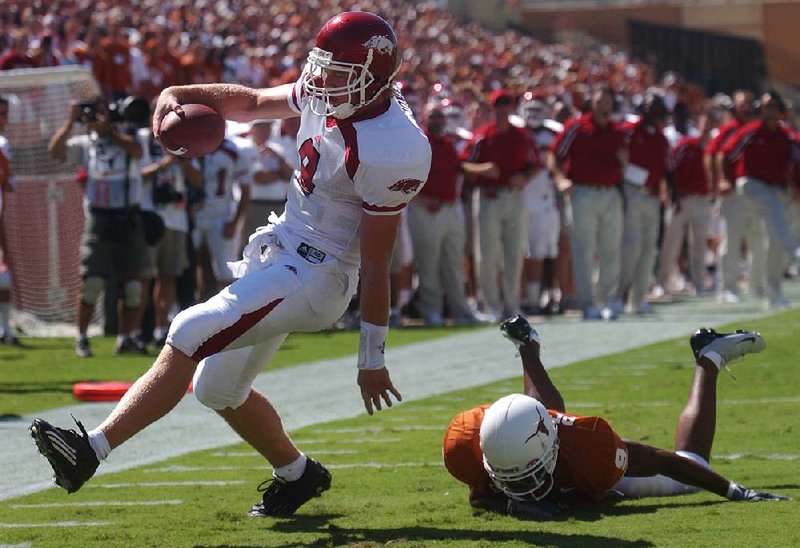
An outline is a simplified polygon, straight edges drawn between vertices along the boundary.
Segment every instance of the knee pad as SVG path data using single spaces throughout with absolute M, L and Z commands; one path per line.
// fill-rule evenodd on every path
M 0 272 L 0 290 L 10 290 L 12 286 L 12 280 L 11 273 L 9 270 L 5 270 L 2 272 Z
M 241 406 L 245 401 L 249 395 L 251 389 L 249 386 L 245 388 L 240 389 L 225 382 L 225 379 L 215 378 L 214 380 L 213 375 L 207 373 L 204 367 L 205 360 L 199 364 L 197 369 L 193 378 L 193 392 L 197 400 L 205 406 L 217 411 L 229 408 L 235 409 Z
M 98 297 L 103 291 L 105 287 L 105 279 L 95 276 L 90 276 L 85 279 L 81 295 L 81 303 L 88 306 L 93 306 L 96 302 Z
M 124 304 L 127 309 L 134 310 L 138 308 L 141 304 L 142 284 L 138 279 L 136 280 L 129 280 L 124 283 L 123 288 Z

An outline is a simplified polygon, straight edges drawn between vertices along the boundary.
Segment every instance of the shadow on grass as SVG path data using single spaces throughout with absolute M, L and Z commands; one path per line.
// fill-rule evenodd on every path
M 643 540 L 631 541 L 610 537 L 578 534 L 574 535 L 532 531 L 502 531 L 459 529 L 440 527 L 418 526 L 393 529 L 389 528 L 372 529 L 368 528 L 344 528 L 333 525 L 328 522 L 340 516 L 330 515 L 304 516 L 300 518 L 276 522 L 270 528 L 274 531 L 288 534 L 307 533 L 325 534 L 326 538 L 321 539 L 309 546 L 335 546 L 374 542 L 379 543 L 418 542 L 471 542 L 488 543 L 521 541 L 536 545 L 588 547 L 600 546 L 631 547 L 648 547 L 654 544 Z M 530 523 L 531 530 L 535 528 L 535 523 Z
M 43 382 L 24 382 L 0 383 L 0 394 L 23 394 L 46 393 L 72 393 L 74 383 L 71 381 L 69 382 L 53 382 L 49 383 Z

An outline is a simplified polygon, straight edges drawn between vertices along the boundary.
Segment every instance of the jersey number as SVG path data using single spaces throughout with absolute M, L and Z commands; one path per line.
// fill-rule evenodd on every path
M 625 470 L 627 469 L 628 459 L 628 454 L 626 448 L 619 448 L 616 450 L 615 461 L 615 465 L 618 469 Z
M 311 137 L 302 143 L 298 150 L 300 163 L 298 182 L 303 192 L 306 196 L 310 195 L 313 191 L 315 187 L 313 183 L 313 178 L 317 169 L 320 157 L 320 152 L 313 146 L 313 142 Z

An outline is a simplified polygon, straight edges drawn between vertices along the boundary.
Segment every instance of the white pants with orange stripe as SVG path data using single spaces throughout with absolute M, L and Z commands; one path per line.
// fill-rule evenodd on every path
M 193 382 L 195 396 L 205 405 L 214 409 L 236 408 L 243 404 L 248 396 L 253 381 L 278 349 L 289 333 L 319 331 L 330 326 L 343 314 L 357 287 L 357 273 L 339 270 L 329 265 L 313 265 L 292 251 L 280 250 L 272 255 L 269 261 L 252 270 L 207 301 L 183 311 L 174 319 L 166 342 L 199 362 Z

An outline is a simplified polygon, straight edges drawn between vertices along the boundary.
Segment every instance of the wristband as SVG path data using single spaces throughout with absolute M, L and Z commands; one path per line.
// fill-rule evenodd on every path
M 388 333 L 388 326 L 380 326 L 362 321 L 360 331 L 360 338 L 358 362 L 358 370 L 370 370 L 379 369 L 385 366 L 385 359 L 384 355 L 386 338 Z

